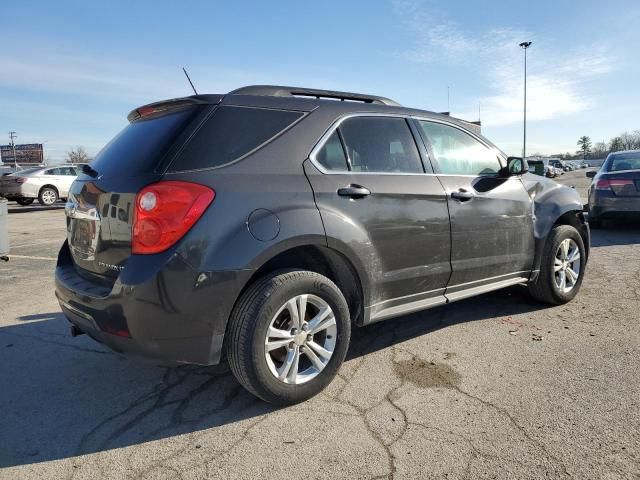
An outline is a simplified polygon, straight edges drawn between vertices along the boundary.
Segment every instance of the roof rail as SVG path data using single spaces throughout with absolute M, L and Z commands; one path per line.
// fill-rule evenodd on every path
M 255 85 L 239 88 L 228 93 L 235 95 L 251 95 L 266 96 L 289 97 L 310 97 L 319 99 L 326 98 L 334 99 L 344 101 L 357 101 L 367 103 L 381 104 L 391 106 L 401 106 L 396 102 L 388 98 L 377 96 L 346 92 L 317 89 L 296 87 L 265 85 Z

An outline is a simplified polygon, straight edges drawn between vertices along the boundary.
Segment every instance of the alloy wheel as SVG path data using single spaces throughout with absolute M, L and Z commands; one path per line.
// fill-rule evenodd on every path
M 48 189 L 42 192 L 42 198 L 43 202 L 47 205 L 51 205 L 55 203 L 56 199 L 56 195 L 54 191 Z
M 337 327 L 334 313 L 328 303 L 320 297 L 310 294 L 303 294 L 292 298 L 279 308 L 270 323 L 265 340 L 265 358 L 270 371 L 277 379 L 287 384 L 300 384 L 310 381 L 319 375 L 330 361 L 336 345 Z
M 558 246 L 554 260 L 554 277 L 557 288 L 564 293 L 567 293 L 574 289 L 580 277 L 581 267 L 581 261 L 580 250 L 576 242 L 570 238 L 566 238 Z

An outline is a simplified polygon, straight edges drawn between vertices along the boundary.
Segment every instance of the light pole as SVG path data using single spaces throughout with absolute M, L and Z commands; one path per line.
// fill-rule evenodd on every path
M 526 160 L 526 122 L 527 100 L 527 65 L 526 61 L 527 57 L 527 49 L 531 46 L 532 42 L 531 41 L 527 41 L 519 44 L 519 45 L 524 51 L 524 112 L 523 135 L 523 159 Z
M 15 131 L 11 131 L 10 133 L 9 131 L 9 135 L 11 142 L 12 151 L 14 159 L 14 167 L 16 171 L 18 170 L 18 166 L 16 154 L 15 149 L 15 138 L 17 138 L 16 132 Z

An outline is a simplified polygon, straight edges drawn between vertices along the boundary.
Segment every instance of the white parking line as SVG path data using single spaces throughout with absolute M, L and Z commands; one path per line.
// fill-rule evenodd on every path
M 58 258 L 50 257 L 31 256 L 19 255 L 15 255 L 11 254 L 7 256 L 10 258 L 24 259 L 45 260 L 56 261 L 57 259 Z

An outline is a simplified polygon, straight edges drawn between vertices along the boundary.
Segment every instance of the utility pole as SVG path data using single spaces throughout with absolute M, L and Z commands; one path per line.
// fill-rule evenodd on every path
M 524 111 L 523 134 L 523 160 L 526 160 L 526 120 L 527 98 L 527 50 L 533 42 L 529 41 L 518 44 L 524 51 Z
M 16 158 L 15 145 L 15 141 L 14 141 L 17 136 L 15 131 L 11 131 L 10 130 L 9 135 L 11 142 L 12 151 L 14 159 L 14 166 L 16 171 L 18 170 L 17 157 Z
M 447 86 L 447 111 L 450 115 L 451 112 L 450 107 L 450 86 Z

